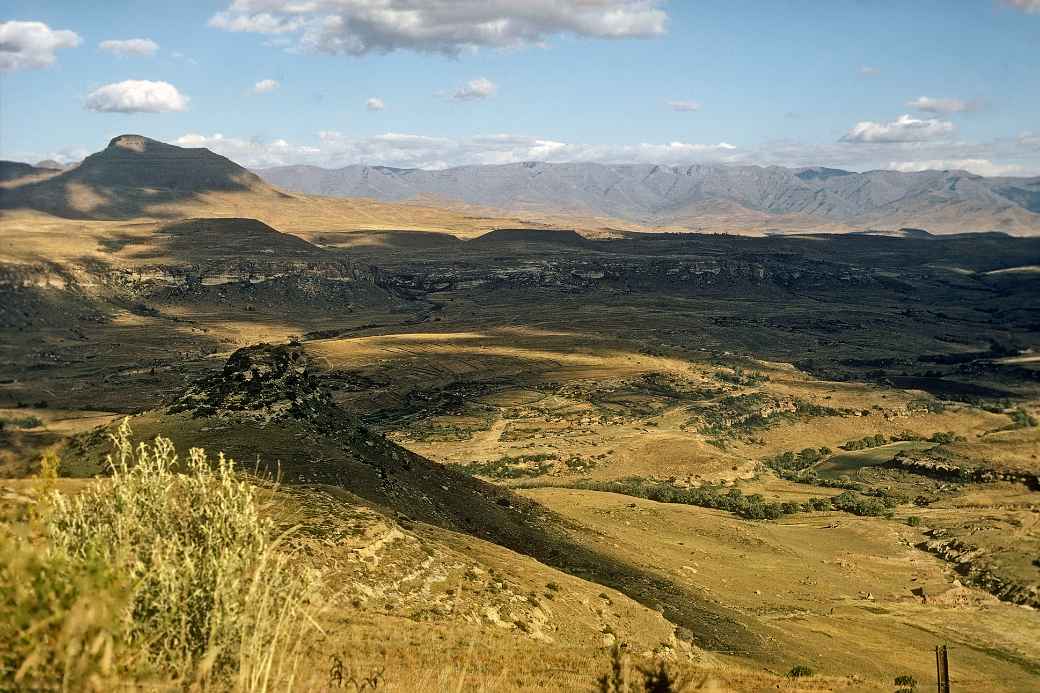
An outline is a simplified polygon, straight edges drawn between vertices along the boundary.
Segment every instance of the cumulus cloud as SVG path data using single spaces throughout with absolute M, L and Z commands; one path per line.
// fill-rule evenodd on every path
M 156 42 L 149 39 L 141 38 L 132 38 L 134 39 L 116 40 L 107 40 L 103 41 L 99 44 L 99 48 L 104 51 L 120 56 L 152 56 L 158 51 L 159 46 Z
M 77 46 L 81 43 L 81 38 L 74 32 L 66 30 L 53 30 L 45 23 L 34 21 L 0 21 L 0 71 L 9 71 L 44 68 L 54 63 L 56 59 L 55 51 L 62 48 L 69 48 Z
M 1040 14 L 1040 0 L 1002 0 L 1002 4 L 1019 10 L 1027 13 Z
M 382 111 L 385 107 L 384 101 L 381 98 L 373 97 L 366 100 L 366 108 L 370 111 Z
M 122 82 L 104 85 L 87 95 L 84 105 L 86 109 L 99 112 L 137 113 L 146 112 L 151 113 L 187 110 L 188 97 L 180 93 L 174 85 L 163 81 L 127 80 Z
M 862 66 L 859 71 L 861 75 L 868 76 L 875 76 L 880 74 L 882 72 L 879 68 L 871 66 Z
M 493 96 L 497 91 L 497 85 L 485 78 L 477 78 L 456 89 L 451 95 L 452 98 L 458 100 L 475 100 L 484 99 Z
M 917 119 L 905 113 L 895 121 L 887 123 L 868 121 L 859 122 L 840 139 L 844 142 L 855 143 L 885 143 L 922 142 L 942 139 L 952 135 L 955 130 L 953 123 L 936 119 Z
M 934 98 L 926 96 L 922 96 L 906 103 L 908 107 L 921 111 L 934 113 L 945 114 L 965 112 L 978 110 L 982 104 L 977 100 L 966 101 L 952 98 Z
M 277 80 L 271 79 L 263 79 L 255 84 L 252 91 L 257 94 L 262 94 L 271 92 L 279 88 L 280 84 Z
M 298 49 L 335 54 L 361 55 L 406 50 L 454 55 L 463 50 L 484 47 L 514 47 L 545 44 L 550 37 L 564 34 L 601 38 L 653 37 L 665 33 L 668 18 L 660 0 L 382 0 L 234 0 L 226 10 L 218 13 L 209 20 L 209 26 L 229 31 L 295 35 Z
M 680 112 L 692 112 L 700 110 L 701 106 L 699 102 L 688 100 L 680 100 L 676 101 L 669 101 L 668 104 L 672 110 Z
M 209 135 L 191 133 L 181 136 L 173 142 L 179 146 L 196 148 L 204 147 L 223 155 L 243 165 L 258 168 L 283 165 L 291 163 L 311 163 L 322 151 L 315 147 L 293 145 L 283 139 L 266 140 L 259 138 L 245 139 L 225 136 L 219 132 Z

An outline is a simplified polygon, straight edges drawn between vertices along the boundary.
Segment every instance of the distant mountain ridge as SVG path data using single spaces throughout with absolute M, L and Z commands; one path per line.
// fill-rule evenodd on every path
M 824 167 L 789 168 L 722 164 L 677 166 L 531 162 L 429 170 L 357 165 L 331 170 L 306 165 L 252 171 L 206 148 L 184 148 L 129 133 L 112 139 L 105 149 L 64 170 L 0 161 L 0 209 L 31 209 L 69 218 L 106 219 L 199 216 L 255 216 L 258 209 L 277 210 L 291 200 L 301 211 L 327 202 L 288 195 L 282 191 L 343 198 L 368 198 L 362 204 L 397 203 L 418 200 L 444 208 L 458 202 L 484 209 L 482 218 L 521 215 L 514 223 L 612 230 L 631 223 L 646 228 L 738 233 L 845 232 L 915 228 L 937 233 L 997 231 L 1019 235 L 1040 235 L 1040 178 L 985 178 L 961 170 L 909 173 L 882 170 L 859 173 Z M 409 217 L 403 208 L 394 216 Z
M 824 167 L 794 168 L 715 164 L 680 166 L 526 162 L 513 164 L 467 166 L 438 170 L 353 165 L 335 170 L 311 166 L 290 166 L 255 170 L 262 179 L 286 191 L 337 197 L 365 197 L 390 202 L 429 198 L 515 211 L 533 211 L 611 217 L 648 225 L 690 226 L 707 219 L 743 214 L 764 227 L 787 220 L 865 228 L 919 227 L 940 232 L 997 230 L 1026 235 L 1040 234 L 1040 178 L 986 178 L 961 170 L 908 172 L 881 170 L 859 173 Z

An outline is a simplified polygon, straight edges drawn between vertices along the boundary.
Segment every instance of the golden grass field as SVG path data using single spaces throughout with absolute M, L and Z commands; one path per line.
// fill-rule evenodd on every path
M 114 281 L 97 264 L 139 286 L 170 269 L 222 262 L 367 263 L 456 262 L 426 249 L 502 227 L 571 227 L 590 237 L 646 230 L 602 219 L 579 220 L 458 207 L 214 192 L 128 221 L 71 220 L 25 211 L 3 211 L 0 259 L 8 269 L 48 265 L 44 298 L 73 285 L 77 302 L 40 304 L 37 323 L 5 331 L 0 350 L 0 418 L 38 417 L 39 425 L 6 430 L 0 463 L 0 498 L 7 512 L 24 504 L 42 451 L 132 413 L 139 436 L 169 435 L 182 450 L 195 445 L 231 453 L 247 467 L 257 461 L 321 465 L 343 456 L 341 445 L 285 425 L 237 431 L 232 422 L 165 413 L 162 407 L 200 376 L 218 371 L 236 348 L 329 330 L 301 341 L 311 368 L 343 409 L 408 450 L 508 489 L 552 512 L 575 545 L 659 577 L 737 618 L 763 646 L 751 652 L 710 651 L 681 638 L 658 604 L 628 585 L 627 592 L 598 584 L 597 575 L 565 570 L 462 531 L 402 516 L 401 509 L 327 484 L 286 485 L 275 494 L 273 516 L 304 529 L 300 548 L 331 584 L 319 621 L 325 634 L 305 654 L 306 690 L 339 690 L 328 677 L 337 656 L 350 679 L 382 672 L 380 690 L 588 691 L 609 664 L 609 646 L 623 640 L 640 664 L 660 659 L 689 674 L 692 691 L 891 691 L 895 675 L 912 674 L 925 690 L 935 673 L 932 646 L 950 645 L 956 690 L 1029 691 L 1040 681 L 1040 622 L 1034 609 L 1001 601 L 957 573 L 953 564 L 917 547 L 937 528 L 985 549 L 1001 576 L 1029 581 L 1039 547 L 1035 492 L 1012 482 L 955 484 L 869 468 L 851 475 L 855 481 L 908 494 L 890 517 L 861 517 L 835 511 L 797 513 L 768 521 L 749 521 L 729 512 L 578 488 L 578 481 L 604 482 L 635 477 L 687 487 L 717 483 L 772 501 L 804 501 L 842 491 L 779 478 L 763 461 L 778 454 L 825 446 L 838 455 L 842 444 L 869 435 L 956 433 L 942 449 L 958 461 L 1023 475 L 1038 473 L 1040 427 L 1009 428 L 1009 408 L 943 401 L 927 392 L 858 379 L 828 380 L 797 367 L 774 346 L 779 334 L 748 327 L 746 341 L 732 342 L 746 316 L 810 322 L 827 305 L 792 294 L 638 293 L 639 289 L 567 295 L 542 287 L 495 291 L 454 288 L 417 301 L 356 279 L 344 304 L 255 301 L 255 312 L 219 292 L 242 278 L 218 276 L 206 294 L 146 292 L 111 301 Z M 259 219 L 273 228 L 264 229 L 179 237 L 167 225 L 187 217 Z M 881 322 L 871 333 L 813 335 L 814 343 L 890 340 L 910 353 L 924 339 Z M 780 418 L 746 432 L 722 404 L 728 397 Z M 1036 417 L 1040 400 L 1026 388 L 1014 406 Z M 805 680 L 784 676 L 799 663 L 818 672 Z M 494 247 L 466 261 L 494 263 Z M 83 481 L 60 479 L 58 486 L 74 494 Z M 869 450 L 884 462 L 901 447 Z M 861 307 L 841 319 L 870 322 Z M 950 350 L 986 349 L 983 338 Z M 918 493 L 934 499 L 927 507 L 911 504 Z M 807 405 L 838 413 L 799 413 Z

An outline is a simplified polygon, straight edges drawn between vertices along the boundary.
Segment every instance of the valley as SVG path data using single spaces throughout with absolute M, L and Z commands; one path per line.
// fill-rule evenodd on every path
M 87 478 L 106 479 L 107 432 L 127 415 L 137 440 L 167 435 L 181 450 L 223 451 L 257 475 L 281 479 L 266 512 L 301 532 L 293 541 L 333 586 L 320 617 L 325 637 L 308 656 L 315 691 L 325 684 L 328 653 L 341 653 L 352 677 L 382 672 L 388 690 L 590 690 L 619 642 L 640 662 L 667 661 L 705 690 L 888 691 L 897 675 L 932 681 L 935 644 L 951 647 L 957 690 L 1025 691 L 1040 677 L 1040 495 L 1040 303 L 1040 240 L 998 234 L 799 234 L 763 237 L 551 226 L 543 218 L 466 216 L 453 209 L 295 197 L 248 177 L 228 160 L 206 160 L 206 172 L 248 183 L 243 190 L 197 177 L 195 189 L 166 188 L 159 206 L 69 208 L 68 185 L 125 188 L 88 159 L 80 169 L 6 189 L 0 250 L 0 509 L 13 519 L 26 504 L 47 450 L 60 457 L 57 484 L 75 494 Z M 126 137 L 112 140 L 119 161 L 156 150 L 166 158 L 197 157 Z M 797 665 L 813 670 L 811 678 L 786 676 Z

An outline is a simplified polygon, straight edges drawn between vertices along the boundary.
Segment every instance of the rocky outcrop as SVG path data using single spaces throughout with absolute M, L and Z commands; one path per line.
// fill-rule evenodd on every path
M 239 417 L 265 423 L 289 418 L 325 424 L 333 407 L 331 397 L 308 368 L 308 358 L 300 346 L 260 344 L 236 350 L 228 359 L 221 371 L 197 382 L 168 407 L 172 413 L 188 412 L 195 416 Z
M 1004 471 L 981 467 L 967 467 L 934 459 L 909 456 L 900 454 L 881 466 L 946 481 L 952 481 L 976 483 L 992 483 L 1000 481 L 1023 484 L 1032 490 L 1040 490 L 1040 476 L 1018 472 Z
M 989 592 L 1004 601 L 1040 609 L 1040 583 L 1025 584 L 1003 577 L 993 570 L 987 563 L 988 556 L 985 550 L 950 536 L 945 530 L 936 528 L 925 533 L 930 538 L 917 547 L 934 554 L 954 565 L 956 571 L 963 576 L 967 583 Z

